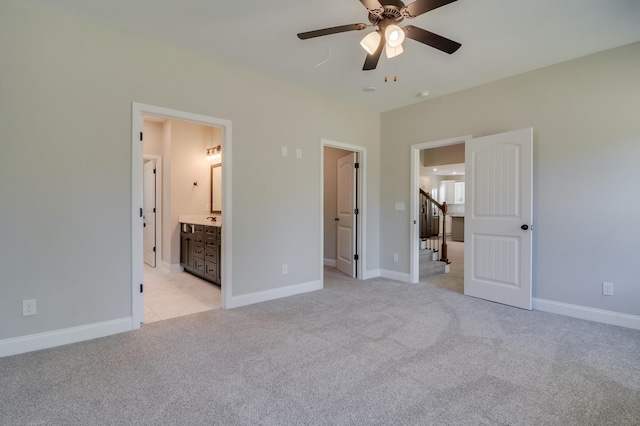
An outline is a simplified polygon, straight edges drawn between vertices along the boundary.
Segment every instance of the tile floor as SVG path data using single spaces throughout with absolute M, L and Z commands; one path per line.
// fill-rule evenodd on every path
M 157 268 L 152 268 L 145 264 L 144 269 L 144 323 L 148 323 L 204 311 L 221 308 L 221 291 L 219 287 L 185 272 L 167 272 Z

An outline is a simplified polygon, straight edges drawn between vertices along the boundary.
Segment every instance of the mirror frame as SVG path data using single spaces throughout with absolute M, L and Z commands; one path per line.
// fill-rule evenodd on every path
M 222 197 L 222 172 L 221 168 L 222 164 L 220 162 L 219 164 L 211 165 L 210 196 L 210 213 L 222 213 L 222 207 L 221 203 Z M 219 204 L 214 203 L 217 200 Z

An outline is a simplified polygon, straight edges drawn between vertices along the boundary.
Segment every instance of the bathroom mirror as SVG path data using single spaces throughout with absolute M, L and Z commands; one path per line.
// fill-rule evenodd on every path
M 222 178 L 221 173 L 222 169 L 221 164 L 211 165 L 211 213 L 222 213 L 222 199 L 221 195 L 222 191 Z

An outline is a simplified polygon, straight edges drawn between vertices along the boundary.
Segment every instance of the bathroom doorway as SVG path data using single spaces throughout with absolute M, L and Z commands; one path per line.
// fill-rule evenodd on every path
M 231 292 L 231 257 L 227 248 L 231 243 L 231 181 L 229 171 L 231 167 L 231 123 L 225 120 L 147 105 L 134 103 L 132 117 L 132 206 L 132 287 L 133 297 L 132 306 L 135 329 L 142 323 L 228 306 Z M 225 230 L 221 234 L 220 266 L 222 286 L 217 286 L 194 275 L 184 272 L 180 263 L 180 216 L 201 216 L 205 219 L 211 212 L 211 164 L 207 163 L 207 149 L 213 146 L 220 147 L 222 161 L 229 167 L 222 167 L 222 201 L 225 217 Z M 146 219 L 144 215 L 144 156 L 157 158 L 156 166 L 161 163 L 165 171 L 156 181 L 157 186 L 161 186 L 160 195 L 156 201 L 156 227 L 157 231 L 155 258 L 155 266 L 145 263 L 144 234 Z M 153 309 L 150 305 L 162 301 L 166 306 Z

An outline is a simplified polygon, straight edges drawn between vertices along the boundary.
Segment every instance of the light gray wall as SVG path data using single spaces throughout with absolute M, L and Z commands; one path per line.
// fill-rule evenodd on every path
M 636 195 L 640 172 L 637 162 L 640 157 L 640 42 L 491 83 L 382 114 L 382 155 L 385 160 L 382 174 L 381 237 L 385 243 L 381 248 L 381 268 L 409 272 L 409 212 L 393 211 L 393 201 L 404 201 L 409 205 L 410 145 L 466 135 L 481 136 L 530 127 L 534 128 L 534 252 L 533 275 L 534 297 L 636 315 L 640 315 L 640 270 L 636 267 L 640 251 L 637 240 L 640 235 L 640 198 Z M 602 281 L 614 282 L 614 297 L 606 297 L 601 294 Z M 393 252 L 401 254 L 400 263 L 394 264 L 391 260 Z
M 0 52 L 3 65 L 0 96 L 0 197 L 2 201 L 0 224 L 0 340 L 131 316 L 131 121 L 132 101 L 231 120 L 233 124 L 233 296 L 321 279 L 320 223 L 321 138 L 368 147 L 368 268 L 378 269 L 379 223 L 380 115 L 313 92 L 291 87 L 283 82 L 191 52 L 139 37 L 20 0 L 5 0 L 0 3 Z M 25 318 L 21 316 L 22 299 L 38 300 L 38 315 Z M 303 159 L 280 157 L 280 146 L 303 149 Z M 289 264 L 289 275 L 281 275 L 281 263 Z M 171 173 L 172 162 L 163 163 L 165 173 Z
M 350 151 L 329 147 L 324 147 L 324 259 L 336 260 L 336 247 L 337 225 L 335 218 L 337 215 L 337 160 L 349 154 Z

